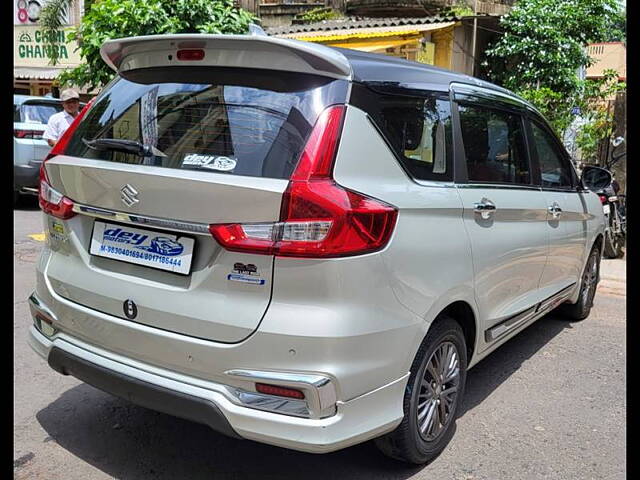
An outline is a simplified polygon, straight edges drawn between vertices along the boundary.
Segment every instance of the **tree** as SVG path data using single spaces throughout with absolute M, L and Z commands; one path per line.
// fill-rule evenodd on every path
M 575 105 L 590 108 L 594 90 L 591 83 L 580 78 L 579 72 L 593 63 L 586 51 L 586 44 L 607 40 L 619 30 L 622 10 L 617 0 L 520 0 L 500 22 L 505 32 L 485 51 L 486 59 L 483 63 L 486 73 L 491 80 L 514 91 L 530 101 L 540 109 L 560 135 L 572 121 L 571 110 Z
M 71 31 L 66 38 L 70 41 L 77 40 L 82 64 L 73 69 L 63 71 L 57 79 L 60 84 L 70 84 L 93 89 L 104 85 L 113 77 L 113 73 L 100 57 L 100 47 L 106 41 L 111 39 L 144 35 L 178 33 L 242 34 L 248 32 L 248 25 L 256 19 L 252 14 L 234 6 L 233 0 L 94 0 L 85 14 L 79 26 Z M 43 9 L 41 19 L 46 38 L 50 47 L 57 46 L 57 36 L 49 33 L 58 30 L 61 26 L 61 12 L 74 0 L 50 0 Z M 55 64 L 58 58 L 51 56 L 51 63 Z M 49 48 L 52 53 L 56 52 L 57 48 Z

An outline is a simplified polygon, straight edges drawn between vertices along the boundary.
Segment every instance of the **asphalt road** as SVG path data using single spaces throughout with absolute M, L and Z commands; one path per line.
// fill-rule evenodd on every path
M 431 465 L 413 469 L 381 456 L 370 442 L 327 455 L 304 454 L 248 441 L 230 440 L 211 431 L 206 427 L 132 405 L 69 377 L 56 374 L 26 344 L 27 329 L 31 322 L 26 301 L 35 286 L 34 264 L 43 243 L 27 235 L 42 233 L 41 215 L 34 201 L 25 201 L 14 214 L 14 350 L 14 479 L 233 479 L 405 479 L 471 480 L 524 479 L 622 479 L 626 477 L 626 394 L 625 390 L 626 336 L 625 260 L 603 261 L 601 283 L 591 316 L 583 322 L 569 323 L 552 314 L 535 323 L 472 369 L 468 375 L 466 397 L 453 441 Z

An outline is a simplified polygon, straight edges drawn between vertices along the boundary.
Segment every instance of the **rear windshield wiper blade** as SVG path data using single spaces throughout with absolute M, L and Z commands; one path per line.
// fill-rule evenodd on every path
M 162 156 L 166 156 L 163 152 L 151 145 L 146 144 L 133 140 L 109 138 L 101 138 L 90 140 L 83 138 L 83 141 L 86 146 L 92 149 L 102 151 L 118 151 L 135 154 L 142 157 Z

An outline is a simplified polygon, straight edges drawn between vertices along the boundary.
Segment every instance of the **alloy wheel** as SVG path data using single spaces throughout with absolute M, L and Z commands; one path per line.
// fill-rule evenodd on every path
M 460 379 L 459 354 L 456 346 L 451 342 L 447 341 L 440 344 L 434 351 L 427 362 L 421 382 L 418 397 L 417 417 L 420 436 L 426 441 L 432 442 L 444 431 L 451 420 L 456 409 Z
M 597 255 L 591 255 L 583 277 L 581 297 L 584 309 L 591 306 L 597 285 L 598 270 Z

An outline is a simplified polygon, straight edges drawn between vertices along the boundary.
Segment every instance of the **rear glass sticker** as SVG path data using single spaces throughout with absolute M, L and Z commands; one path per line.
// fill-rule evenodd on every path
M 237 163 L 236 159 L 225 156 L 207 155 L 192 153 L 185 156 L 182 163 L 183 166 L 222 171 L 233 171 Z

